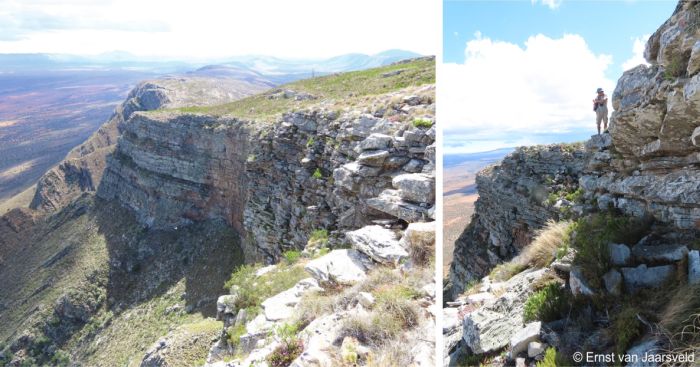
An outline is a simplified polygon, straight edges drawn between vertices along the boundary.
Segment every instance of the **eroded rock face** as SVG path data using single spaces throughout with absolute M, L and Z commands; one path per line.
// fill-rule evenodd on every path
M 551 193 L 563 190 L 570 192 L 577 190 L 579 177 L 585 167 L 583 145 L 552 145 L 519 148 L 514 152 L 504 158 L 501 163 L 482 170 L 476 177 L 480 197 L 475 204 L 475 213 L 470 224 L 457 241 L 450 273 L 453 295 L 460 294 L 466 283 L 472 280 L 481 278 L 498 263 L 516 256 L 530 241 L 535 230 L 540 229 L 549 219 L 558 219 L 562 212 L 551 203 L 547 203 L 548 197 Z
M 173 227 L 211 218 L 223 218 L 237 230 L 242 231 L 242 214 L 240 210 L 245 201 L 245 148 L 248 140 L 247 131 L 235 127 L 237 121 L 233 120 L 221 121 L 207 116 L 185 115 L 149 115 L 136 113 L 125 127 L 115 153 L 108 158 L 108 165 L 98 190 L 98 196 L 107 199 L 115 199 L 133 210 L 144 224 L 158 228 Z M 217 124 L 228 124 L 234 127 L 216 129 Z
M 85 142 L 72 150 L 61 163 L 47 172 L 38 182 L 36 191 L 30 207 L 44 211 L 54 211 L 62 208 L 82 193 L 95 191 L 101 180 L 107 163 L 106 159 L 115 149 L 117 141 L 127 122 L 135 112 L 155 110 L 161 108 L 174 108 L 192 106 L 216 105 L 232 101 L 266 89 L 266 85 L 245 82 L 232 79 L 220 79 L 197 77 L 173 77 L 142 82 L 131 91 L 124 102 L 116 108 L 111 118 L 104 124 Z
M 381 114 L 361 111 L 338 112 L 316 107 L 284 114 L 278 121 L 268 122 L 241 121 L 233 118 L 168 112 L 135 113 L 125 125 L 116 150 L 110 158 L 97 194 L 105 199 L 115 199 L 136 212 L 142 223 L 155 228 L 175 227 L 206 219 L 221 218 L 242 235 L 248 261 L 274 262 L 284 251 L 303 248 L 312 232 L 319 229 L 329 230 L 333 241 L 344 241 L 343 232 L 382 222 L 401 226 L 401 220 L 411 222 L 432 220 L 434 200 L 434 128 L 416 127 L 411 124 L 415 118 L 432 119 L 434 86 L 410 87 L 410 93 L 421 96 L 415 109 L 401 109 L 402 120 L 383 118 Z M 374 205 L 386 190 L 393 190 L 392 206 Z M 409 90 L 377 97 L 379 103 L 389 103 Z M 393 182 L 395 177 L 403 177 L 398 184 Z
M 531 272 L 524 272 L 515 276 L 504 285 L 504 293 L 497 298 L 488 301 L 480 308 L 465 315 L 463 323 L 463 338 L 470 350 L 474 353 L 480 354 L 498 350 L 508 345 L 514 340 L 516 353 L 520 351 L 523 346 L 527 349 L 527 343 L 532 340 L 528 332 L 523 332 L 524 338 L 511 340 L 524 328 L 523 311 L 524 305 L 522 301 L 532 294 L 531 283 L 545 275 L 546 270 L 542 269 Z M 539 334 L 539 327 L 536 332 Z
M 697 230 L 700 220 L 700 151 L 693 137 L 700 124 L 700 77 L 698 65 L 700 61 L 700 29 L 696 26 L 700 20 L 698 4 L 694 2 L 680 2 L 675 12 L 651 37 L 646 46 L 645 57 L 652 65 L 648 67 L 641 65 L 625 72 L 619 80 L 611 100 L 615 110 L 611 117 L 610 137 L 612 142 L 601 151 L 609 155 L 611 159 L 595 167 L 589 167 L 589 171 L 581 180 L 581 186 L 595 196 L 606 195 L 606 202 L 630 215 L 650 215 L 663 222 L 669 223 L 683 230 Z

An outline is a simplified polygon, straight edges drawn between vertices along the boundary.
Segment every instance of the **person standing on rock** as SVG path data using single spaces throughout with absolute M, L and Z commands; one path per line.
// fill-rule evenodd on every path
M 594 106 L 594 110 L 596 113 L 596 120 L 598 133 L 600 136 L 601 130 L 601 121 L 605 122 L 603 131 L 607 133 L 608 125 L 608 111 L 607 106 L 608 98 L 605 94 L 602 88 L 598 88 L 596 97 L 593 101 Z

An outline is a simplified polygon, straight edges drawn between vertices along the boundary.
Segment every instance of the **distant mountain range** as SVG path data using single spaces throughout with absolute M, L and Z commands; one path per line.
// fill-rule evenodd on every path
M 278 84 L 315 75 L 322 75 L 331 73 L 364 69 L 385 65 L 402 60 L 420 56 L 419 54 L 402 50 L 390 50 L 372 55 L 353 53 L 322 59 L 288 59 L 271 56 L 259 55 L 239 56 L 202 62 L 145 58 L 118 51 L 92 56 L 85 56 L 61 54 L 0 54 L 0 73 L 29 73 L 39 71 L 81 69 L 122 69 L 161 73 L 187 73 L 211 76 L 226 76 L 245 79 L 247 78 L 266 79 Z

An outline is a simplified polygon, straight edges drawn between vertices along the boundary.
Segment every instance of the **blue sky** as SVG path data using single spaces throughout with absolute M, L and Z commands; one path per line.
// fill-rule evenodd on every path
M 676 5 L 676 1 L 570 1 L 566 0 L 522 1 L 447 1 L 443 2 L 443 62 L 440 97 L 446 142 L 446 153 L 470 152 L 516 144 L 583 140 L 595 131 L 593 112 L 589 111 L 595 88 L 603 86 L 611 96 L 616 81 L 625 69 L 643 62 L 641 52 L 647 36 L 654 32 L 672 13 Z M 468 101 L 475 101 L 471 109 Z

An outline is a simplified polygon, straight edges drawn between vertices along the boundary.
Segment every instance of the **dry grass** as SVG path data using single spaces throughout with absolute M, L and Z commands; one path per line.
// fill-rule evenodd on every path
M 571 222 L 567 221 L 558 222 L 550 221 L 541 229 L 536 232 L 534 240 L 527 246 L 522 251 L 519 255 L 510 261 L 499 265 L 494 268 L 489 275 L 492 280 L 499 281 L 507 281 L 515 275 L 528 268 L 543 268 L 547 266 L 555 259 L 557 251 L 561 248 L 569 246 L 569 241 L 571 229 Z
M 393 340 L 386 343 L 381 350 L 380 349 L 376 355 L 372 355 L 368 358 L 367 367 L 393 366 L 409 366 L 412 361 L 411 353 L 407 353 L 406 346 L 410 342 L 402 340 Z
M 660 333 L 668 340 L 670 347 L 668 351 L 675 354 L 696 353 L 696 360 L 700 355 L 700 284 L 682 286 L 672 295 L 666 307 L 661 314 L 659 323 Z
M 557 251 L 560 247 L 568 245 L 571 228 L 571 222 L 567 221 L 557 222 L 549 221 L 542 229 L 538 230 L 533 241 L 524 249 L 518 257 L 520 263 L 525 264 L 531 267 L 539 268 L 543 268 L 549 265 L 554 259 Z

